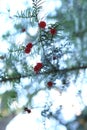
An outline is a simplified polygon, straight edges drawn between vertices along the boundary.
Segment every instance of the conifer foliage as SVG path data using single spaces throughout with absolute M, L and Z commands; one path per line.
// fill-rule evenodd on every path
M 62 47 L 63 49 L 66 44 L 67 47 L 68 42 L 63 44 L 57 42 L 57 36 L 60 40 L 58 32 L 60 31 L 61 33 L 62 29 L 58 22 L 49 24 L 48 23 L 46 20 L 40 20 L 38 16 L 39 13 L 43 3 L 42 0 L 32 0 L 32 5 L 33 3 L 32 9 L 29 9 L 19 12 L 18 11 L 16 15 L 14 15 L 13 19 L 15 18 L 19 19 L 19 23 L 14 25 L 17 31 L 20 30 L 21 30 L 21 34 L 26 33 L 26 35 L 28 38 L 32 40 L 24 40 L 23 43 L 18 45 L 15 40 L 17 37 L 17 35 L 15 34 L 9 34 L 9 36 L 5 38 L 11 43 L 9 48 L 9 52 L 8 53 L 4 59 L 5 60 L 6 68 L 4 68 L 4 71 L 0 79 L 0 82 L 4 82 L 7 83 L 8 81 L 13 84 L 14 87 L 16 87 L 16 84 L 21 84 L 21 80 L 27 78 L 28 78 L 29 82 L 31 78 L 34 81 L 29 84 L 33 84 L 32 85 L 24 86 L 24 88 L 29 90 L 30 88 L 35 89 L 33 93 L 34 94 L 31 94 L 27 92 L 27 97 L 28 95 L 29 99 L 27 102 L 27 104 L 31 106 L 33 95 L 35 95 L 35 93 L 37 93 L 42 89 L 39 85 L 38 91 L 34 88 L 32 88 L 32 87 L 34 83 L 35 82 L 42 83 L 40 82 L 44 81 L 44 87 L 45 91 L 49 90 L 53 88 L 58 88 L 55 83 L 54 83 L 57 77 L 60 78 L 61 78 L 60 66 L 59 61 L 64 54 L 66 50 L 65 48 L 65 51 L 62 51 Z M 32 27 L 33 23 L 38 28 L 38 32 L 33 36 L 29 33 L 27 28 L 28 28 Z M 25 21 L 26 25 L 21 25 L 21 23 L 20 18 L 21 18 Z M 17 97 L 13 98 L 11 96 L 11 101 L 10 103 L 14 102 L 14 100 L 17 100 Z M 25 112 L 26 110 L 29 114 L 31 112 L 29 111 L 26 106 L 25 108 Z M 38 62 L 37 57 L 38 56 L 40 56 L 40 60 Z M 43 115 L 47 116 L 49 116 L 44 113 L 44 109 L 43 111 Z M 34 64 L 32 63 L 35 59 L 36 61 Z M 48 105 L 49 103 L 47 103 L 42 105 Z M 4 109 L 2 106 L 2 111 L 4 111 Z M 12 37 L 12 42 L 10 38 L 10 37 Z M 16 93 L 18 93 L 16 90 L 15 88 Z M 27 20 L 28 18 L 28 22 L 27 24 Z M 10 108 L 10 104 L 8 107 Z M 14 37 L 11 36 L 14 35 Z M 18 68 L 20 67 L 21 69 Z M 65 79 L 64 75 L 63 76 Z M 55 58 L 55 62 L 54 60 Z
M 58 120 L 59 120 L 58 115 L 59 114 L 56 114 L 57 111 L 60 112 L 62 108 L 62 106 L 60 110 L 60 104 L 54 115 L 52 111 L 51 112 L 51 107 L 54 103 L 50 101 L 50 93 L 52 89 L 56 90 L 57 91 L 62 95 L 62 93 L 66 91 L 70 85 L 71 82 L 75 80 L 78 74 L 80 69 L 82 69 L 82 70 L 87 68 L 87 66 L 78 64 L 78 62 L 73 63 L 69 64 L 70 62 L 70 57 L 72 60 L 72 56 L 74 51 L 73 46 L 71 43 L 71 39 L 69 39 L 70 37 L 67 32 L 65 32 L 63 25 L 59 20 L 53 23 L 49 24 L 47 19 L 46 18 L 42 19 L 39 18 L 39 14 L 41 7 L 42 9 L 43 1 L 41 0 L 32 0 L 32 9 L 28 9 L 17 13 L 13 18 L 19 19 L 19 23 L 14 25 L 14 28 L 21 30 L 21 32 L 19 35 L 14 34 L 4 35 L 2 36 L 9 42 L 10 46 L 8 52 L 5 56 L 1 56 L 0 59 L 5 63 L 5 67 L 4 67 L 0 77 L 0 83 L 5 83 L 9 82 L 12 86 L 12 90 L 14 90 L 16 94 L 19 94 L 21 90 L 25 90 L 26 90 L 28 99 L 26 105 L 31 107 L 32 109 L 32 100 L 35 95 L 38 94 L 39 91 L 44 90 L 48 95 L 47 100 L 45 104 L 43 104 L 43 109 L 41 113 L 42 116 L 48 118 L 52 117 Z M 26 34 L 26 38 L 24 40 L 21 44 L 18 44 L 16 40 L 21 33 L 23 34 L 24 33 Z M 37 31 L 35 35 L 33 37 L 31 34 L 28 29 L 31 27 L 37 27 Z M 18 96 L 14 97 L 11 96 L 11 101 L 10 103 L 11 105 L 15 99 L 17 101 Z M 5 111 L 6 109 L 4 102 L 1 102 L 2 111 Z M 26 106 L 23 110 L 29 113 L 33 111 L 27 107 Z M 28 83 L 27 85 L 21 84 L 24 82 L 21 82 L 27 78 L 28 79 Z M 22 88 L 20 91 L 17 87 L 22 86 Z M 58 84 L 57 81 L 61 81 L 61 84 Z M 44 85 L 44 87 L 41 86 L 42 82 Z M 39 85 L 35 86 L 36 82 Z M 4 100 L 3 97 L 5 96 L 2 96 L 2 101 Z M 24 23 L 23 25 L 22 21 L 22 18 Z M 7 103 L 9 102 L 6 99 Z M 10 105 L 8 106 L 10 109 Z M 18 31 L 17 34 L 19 33 Z M 39 56 L 39 61 L 38 59 Z

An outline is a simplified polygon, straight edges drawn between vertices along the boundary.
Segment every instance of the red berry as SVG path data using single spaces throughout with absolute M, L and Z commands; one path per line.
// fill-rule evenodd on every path
M 50 31 L 51 34 L 54 35 L 56 34 L 56 29 L 55 28 L 51 28 Z
M 28 48 L 32 48 L 33 44 L 32 46 L 32 43 L 29 43 L 25 46 Z
M 37 63 L 37 66 L 40 70 L 43 66 L 43 64 L 41 63 Z
M 44 21 L 40 21 L 39 26 L 41 28 L 45 28 L 46 26 L 46 22 Z
M 52 87 L 53 86 L 53 82 L 51 81 L 50 81 L 47 83 L 48 87 Z
M 28 43 L 26 46 L 25 51 L 25 53 L 30 53 L 31 51 L 32 45 L 33 47 L 32 43 Z
M 37 64 L 34 68 L 34 70 L 37 74 L 39 71 Z
M 43 64 L 41 63 L 37 63 L 35 67 L 34 66 L 34 71 L 37 73 L 40 71 L 43 66 Z
M 27 52 L 27 54 L 31 52 L 31 49 L 29 48 L 25 48 L 25 50 L 24 50 L 26 54 Z

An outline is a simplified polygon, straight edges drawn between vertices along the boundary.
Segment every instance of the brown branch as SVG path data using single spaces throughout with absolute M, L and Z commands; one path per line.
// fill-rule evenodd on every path
M 35 74 L 32 76 L 43 75 L 47 74 L 60 73 L 66 73 L 74 71 L 75 72 L 77 70 L 83 70 L 87 69 L 87 65 L 85 66 L 78 66 L 70 68 L 60 69 L 61 70 L 57 69 L 56 70 L 52 69 L 54 70 L 44 71 L 37 74 Z M 30 75 L 21 75 L 13 77 L 9 77 L 5 78 L 7 77 L 2 77 L 0 80 L 0 82 L 5 82 L 9 81 L 20 80 L 22 78 L 31 77 L 32 75 L 33 74 L 28 74 Z
M 0 81 L 0 82 L 4 82 L 16 80 L 21 80 L 19 79 L 27 77 L 29 76 L 21 75 L 20 76 L 8 77 L 2 77 Z

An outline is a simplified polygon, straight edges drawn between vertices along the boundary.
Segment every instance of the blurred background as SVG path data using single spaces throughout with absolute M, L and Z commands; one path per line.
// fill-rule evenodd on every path
M 26 126 L 26 130 L 27 129 L 31 128 L 37 130 L 39 129 L 42 130 L 46 129 L 51 130 L 87 130 L 87 74 L 87 18 L 87 0 L 24 0 L 12 0 L 0 0 L 0 130 L 14 130 L 19 129 L 23 130 Z M 39 74 L 36 75 L 33 70 L 34 66 L 41 61 L 44 66 Z M 30 41 L 33 45 L 32 50 L 28 55 L 24 51 L 25 47 Z M 46 28 L 45 32 L 42 28 L 41 33 L 38 25 L 39 21 L 46 21 Z M 55 28 L 57 32 L 53 37 L 48 33 L 50 28 Z M 51 85 L 52 89 L 49 88 L 48 82 L 52 83 Z M 24 109 L 27 108 L 31 110 L 31 113 L 30 113 Z M 14 123 L 9 123 L 14 117 Z M 24 126 L 21 125 L 23 120 L 24 122 Z M 28 121 L 32 122 L 29 125 Z M 18 120 L 20 122 L 17 124 Z

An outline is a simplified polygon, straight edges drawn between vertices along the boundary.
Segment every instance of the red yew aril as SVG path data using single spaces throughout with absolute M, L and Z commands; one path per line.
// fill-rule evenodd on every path
M 32 43 L 29 43 L 25 46 L 28 48 L 32 48 L 33 44 L 32 46 Z
M 50 81 L 47 83 L 48 87 L 52 87 L 53 86 L 53 82 L 51 81 Z
M 43 66 L 43 64 L 41 63 L 37 63 L 35 67 L 34 66 L 34 71 L 37 73 L 40 71 Z
M 39 23 L 39 27 L 44 29 L 46 26 L 46 22 L 44 21 L 40 21 Z
M 27 54 L 31 52 L 31 49 L 29 48 L 25 48 L 25 50 L 24 50 L 26 54 L 27 52 Z
M 37 74 L 39 70 L 39 69 L 37 65 L 34 67 L 34 70 Z
M 51 34 L 54 35 L 56 34 L 56 29 L 55 28 L 51 28 L 50 31 Z
M 31 52 L 31 49 L 33 45 L 31 44 L 33 43 L 28 43 L 25 48 L 25 53 L 27 53 L 27 54 Z
M 43 64 L 41 63 L 37 63 L 37 66 L 40 70 L 43 66 Z

